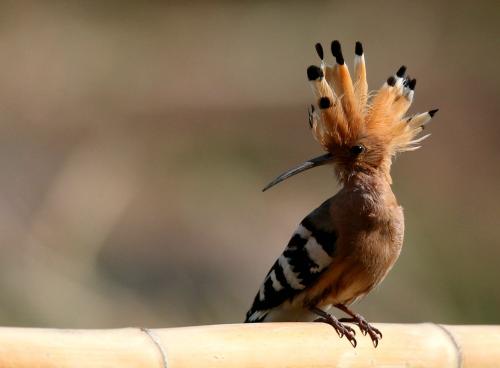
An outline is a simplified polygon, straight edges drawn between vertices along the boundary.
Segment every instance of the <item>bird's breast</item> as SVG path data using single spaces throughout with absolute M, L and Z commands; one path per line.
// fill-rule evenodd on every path
M 311 290 L 310 296 L 312 303 L 321 304 L 348 304 L 369 292 L 383 280 L 398 258 L 402 246 L 404 230 L 402 210 L 398 207 L 393 215 L 386 217 L 380 217 L 375 221 L 364 220 L 364 226 L 358 222 L 357 226 L 346 227 L 344 231 L 339 231 L 336 252 L 332 262 Z

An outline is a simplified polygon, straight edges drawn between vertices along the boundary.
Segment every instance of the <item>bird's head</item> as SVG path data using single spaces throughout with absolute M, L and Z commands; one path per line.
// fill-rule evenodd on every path
M 357 42 L 355 47 L 354 74 L 352 80 L 345 62 L 339 41 L 333 41 L 330 47 L 335 60 L 334 66 L 325 64 L 322 44 L 316 44 L 316 50 L 321 60 L 320 66 L 311 65 L 306 72 L 316 99 L 316 105 L 311 105 L 309 112 L 309 123 L 314 137 L 327 153 L 307 161 L 279 176 L 264 188 L 265 190 L 294 175 L 314 167 L 332 163 L 341 182 L 345 182 L 358 173 L 373 175 L 380 174 L 391 183 L 390 172 L 391 158 L 398 152 L 415 150 L 419 148 L 418 144 L 429 135 L 417 137 L 437 111 L 437 109 L 409 117 L 405 116 L 411 104 L 417 80 L 409 78 L 406 74 L 406 66 L 401 66 L 395 75 L 388 78 L 381 88 L 369 96 L 366 75 L 365 59 L 361 43 Z

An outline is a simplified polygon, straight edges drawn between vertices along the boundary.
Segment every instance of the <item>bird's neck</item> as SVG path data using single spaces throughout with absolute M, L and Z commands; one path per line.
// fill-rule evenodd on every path
M 343 190 L 352 196 L 357 197 L 367 203 L 363 204 L 375 211 L 377 207 L 383 208 L 393 205 L 397 205 L 396 199 L 392 191 L 390 177 L 384 172 L 377 172 L 371 173 L 359 172 L 352 175 L 346 180 L 344 181 Z
M 391 181 L 390 177 L 385 172 L 379 171 L 375 171 L 368 173 L 360 171 L 347 176 L 343 182 L 345 188 L 356 188 L 370 190 L 375 191 L 384 190 L 390 189 Z

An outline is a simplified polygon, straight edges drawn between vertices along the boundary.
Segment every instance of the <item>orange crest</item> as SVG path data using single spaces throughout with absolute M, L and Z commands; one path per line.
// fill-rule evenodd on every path
M 437 110 L 432 110 L 428 112 L 410 117 L 405 117 L 413 98 L 416 81 L 405 76 L 406 67 L 402 66 L 394 76 L 389 77 L 386 83 L 374 94 L 372 98 L 368 98 L 368 88 L 366 76 L 366 69 L 363 48 L 360 42 L 355 43 L 354 77 L 352 80 L 342 54 L 341 47 L 339 41 L 332 41 L 331 50 L 336 62 L 332 67 L 324 62 L 322 44 L 316 44 L 316 49 L 321 59 L 321 66 L 310 66 L 307 70 L 307 74 L 312 86 L 313 91 L 317 99 L 318 111 L 312 105 L 309 114 L 309 120 L 314 137 L 326 151 L 333 152 L 341 147 L 349 147 L 356 144 L 360 139 L 370 137 L 376 139 L 385 147 L 384 151 L 391 155 L 403 151 L 415 150 L 420 147 L 416 145 L 429 135 L 416 138 Z

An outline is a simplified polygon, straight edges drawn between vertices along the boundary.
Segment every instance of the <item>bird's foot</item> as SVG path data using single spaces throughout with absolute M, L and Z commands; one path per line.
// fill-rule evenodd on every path
M 368 323 L 365 318 L 358 314 L 354 314 L 352 318 L 342 318 L 337 321 L 344 323 L 351 323 L 356 324 L 362 333 L 364 335 L 368 334 L 370 337 L 374 346 L 377 347 L 379 341 L 383 336 L 380 330 L 379 330 Z
M 325 312 L 325 314 L 313 321 L 316 322 L 321 322 L 326 323 L 332 326 L 335 330 L 341 339 L 344 335 L 346 337 L 353 347 L 357 347 L 357 342 L 355 338 L 355 330 L 349 326 L 342 323 L 335 317 Z

